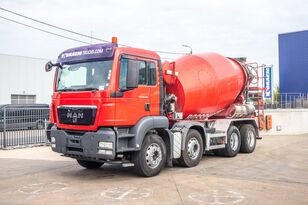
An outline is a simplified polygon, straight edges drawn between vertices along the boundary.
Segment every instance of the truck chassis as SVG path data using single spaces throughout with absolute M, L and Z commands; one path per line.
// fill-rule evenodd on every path
M 104 163 L 122 163 L 123 167 L 135 166 L 137 173 L 142 176 L 153 176 L 158 174 L 165 165 L 171 167 L 176 159 L 180 165 L 187 167 L 192 167 L 198 165 L 204 153 L 211 150 L 218 156 L 232 157 L 236 156 L 238 152 L 250 153 L 254 151 L 258 134 L 258 129 L 257 124 L 254 118 L 224 119 L 218 119 L 206 121 L 191 121 L 181 120 L 176 122 L 170 128 L 168 118 L 163 116 L 149 116 L 142 118 L 134 127 L 101 127 L 97 132 L 87 132 L 57 129 L 56 125 L 51 126 L 51 134 L 48 135 L 53 151 L 61 153 L 66 156 L 76 159 L 81 166 L 92 169 L 101 167 Z

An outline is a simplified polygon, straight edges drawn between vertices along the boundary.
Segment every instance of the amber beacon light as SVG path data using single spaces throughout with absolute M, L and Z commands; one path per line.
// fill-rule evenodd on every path
M 117 44 L 118 42 L 118 41 L 117 37 L 112 37 L 112 43 Z

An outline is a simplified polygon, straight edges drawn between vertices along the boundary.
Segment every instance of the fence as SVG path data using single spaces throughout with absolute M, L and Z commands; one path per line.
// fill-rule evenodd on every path
M 265 102 L 265 109 L 275 109 L 280 108 L 282 109 L 308 108 L 308 94 L 306 93 L 281 93 L 280 96 L 280 102 L 276 102 L 270 103 Z
M 21 107 L 15 106 L 4 106 L 0 108 L 0 149 L 17 146 L 37 144 L 47 143 L 46 128 L 48 123 L 49 117 L 49 107 L 29 107 L 25 106 Z

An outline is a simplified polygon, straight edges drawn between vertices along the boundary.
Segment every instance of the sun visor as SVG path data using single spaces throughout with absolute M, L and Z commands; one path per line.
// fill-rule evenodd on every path
M 81 62 L 88 61 L 104 59 L 113 57 L 114 53 L 115 47 L 117 47 L 117 44 L 109 43 L 105 44 L 99 44 L 91 45 L 75 48 L 69 49 L 61 53 L 58 57 L 58 58 L 57 62 L 61 64 L 68 64 Z

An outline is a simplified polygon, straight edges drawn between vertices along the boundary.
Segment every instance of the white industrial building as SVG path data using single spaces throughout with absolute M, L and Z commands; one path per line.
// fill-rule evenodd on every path
M 0 54 L 0 104 L 22 104 L 43 103 L 50 104 L 52 92 L 54 72 L 50 72 L 46 73 L 44 67 L 46 63 L 49 59 L 34 58 L 30 57 L 19 56 Z

